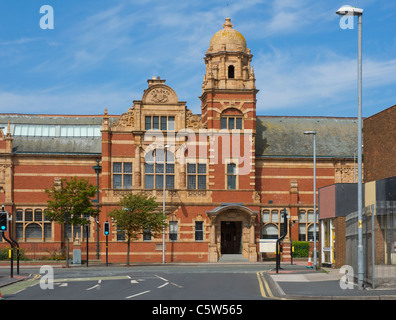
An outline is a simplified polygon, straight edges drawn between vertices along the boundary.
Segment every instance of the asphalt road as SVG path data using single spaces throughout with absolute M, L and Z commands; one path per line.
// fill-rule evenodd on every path
M 273 299 L 274 295 L 273 290 L 268 290 L 270 286 L 264 274 L 270 267 L 261 265 L 225 265 L 219 266 L 213 265 L 211 266 L 165 266 L 123 267 L 94 267 L 86 268 L 82 267 L 66 269 L 56 268 L 41 271 L 37 268 L 23 270 L 37 276 L 30 279 L 2 288 L 2 295 L 7 300 L 159 300 L 163 301 L 170 300 L 227 300 L 231 301 Z M 47 281 L 53 274 L 53 281 Z

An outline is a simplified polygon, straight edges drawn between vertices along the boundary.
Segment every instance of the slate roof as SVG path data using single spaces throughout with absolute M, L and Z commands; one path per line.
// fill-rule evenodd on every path
M 257 116 L 256 127 L 256 157 L 312 157 L 313 153 L 313 139 L 312 135 L 304 135 L 303 132 L 312 130 L 316 131 L 316 153 L 317 157 L 330 158 L 353 158 L 357 143 L 357 118 L 317 117 L 294 117 L 272 116 Z
M 257 116 L 256 129 L 256 157 L 262 158 L 269 157 L 312 157 L 312 137 L 302 134 L 307 130 L 313 130 L 317 131 L 316 140 L 316 153 L 318 158 L 353 158 L 357 142 L 357 123 L 356 118 L 308 117 L 264 116 Z M 0 114 L 0 126 L 6 127 L 9 121 L 12 127 L 18 124 L 52 126 L 57 126 L 56 134 L 51 136 L 13 135 L 13 151 L 17 154 L 25 153 L 44 154 L 101 154 L 101 137 L 100 132 L 103 116 L 96 115 L 88 116 L 38 115 Z M 97 135 L 85 136 L 61 136 L 59 127 L 68 127 L 95 128 Z M 110 123 L 115 122 L 118 116 L 110 116 Z

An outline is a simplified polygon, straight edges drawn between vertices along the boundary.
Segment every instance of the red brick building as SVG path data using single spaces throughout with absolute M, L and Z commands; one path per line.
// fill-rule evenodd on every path
M 396 106 L 392 106 L 376 114 L 364 119 L 364 157 L 365 161 L 364 170 L 365 182 L 373 181 L 391 177 L 396 175 L 396 165 L 394 160 L 396 155 L 396 138 L 394 134 L 394 130 L 396 126 Z
M 356 119 L 319 117 L 276 117 L 256 116 L 256 98 L 255 75 L 251 63 L 253 57 L 243 36 L 233 28 L 230 19 L 226 19 L 222 29 L 213 36 L 204 58 L 206 66 L 201 95 L 201 115 L 193 114 L 179 98 L 174 90 L 158 77 L 151 78 L 140 100 L 133 100 L 133 106 L 120 116 L 110 116 L 106 109 L 103 115 L 72 116 L 58 115 L 26 115 L 0 114 L 0 126 L 4 127 L 0 137 L 0 202 L 12 216 L 12 233 L 30 257 L 38 258 L 59 250 L 64 244 L 64 228 L 46 220 L 44 213 L 47 197 L 44 190 L 50 188 L 59 178 L 84 177 L 96 184 L 98 175 L 93 168 L 97 163 L 101 166 L 99 181 L 101 211 L 98 223 L 92 220 L 89 234 L 90 258 L 105 260 L 105 238 L 101 229 L 110 211 L 115 208 L 123 194 L 141 192 L 153 196 L 162 204 L 164 176 L 166 185 L 165 200 L 169 226 L 166 230 L 166 261 L 216 262 L 227 254 L 234 254 L 251 261 L 261 260 L 258 239 L 277 238 L 283 229 L 281 210 L 286 209 L 290 217 L 290 227 L 285 242 L 292 240 L 313 241 L 313 182 L 312 139 L 302 133 L 306 130 L 315 130 L 317 141 L 317 188 L 339 182 L 353 182 L 353 153 L 356 143 Z M 153 238 L 146 234 L 132 244 L 131 262 L 162 262 L 162 237 Z M 125 262 L 126 246 L 123 233 L 113 223 L 109 239 L 109 262 Z M 67 231 L 76 245 L 87 237 L 82 227 L 74 227 Z

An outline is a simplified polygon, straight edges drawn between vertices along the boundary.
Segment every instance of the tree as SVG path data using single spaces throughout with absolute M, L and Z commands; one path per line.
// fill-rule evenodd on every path
M 49 220 L 65 225 L 65 236 L 67 245 L 66 252 L 66 265 L 68 268 L 69 258 L 69 240 L 67 235 L 68 225 L 79 226 L 90 224 L 89 217 L 96 217 L 100 211 L 94 208 L 91 202 L 92 197 L 96 196 L 97 187 L 89 183 L 88 179 L 80 179 L 73 177 L 68 181 L 65 179 L 61 179 L 59 183 L 55 183 L 53 187 L 45 190 L 49 198 L 47 201 L 47 208 L 45 215 Z
M 129 267 L 130 242 L 144 232 L 150 232 L 153 237 L 162 232 L 163 227 L 167 225 L 164 219 L 163 212 L 157 210 L 158 204 L 153 196 L 152 198 L 142 194 L 128 194 L 121 199 L 119 203 L 120 208 L 116 208 L 109 213 L 109 216 L 114 219 L 114 221 L 117 225 L 117 227 L 125 232 L 127 243 L 127 264 Z

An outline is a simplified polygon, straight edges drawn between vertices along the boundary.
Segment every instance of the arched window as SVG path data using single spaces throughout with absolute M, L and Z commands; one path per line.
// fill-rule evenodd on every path
M 229 108 L 225 110 L 224 110 L 221 115 L 221 129 L 226 129 L 231 130 L 236 129 L 240 130 L 243 129 L 243 113 L 239 110 L 235 108 Z
M 234 79 L 235 75 L 235 69 L 233 65 L 229 65 L 228 68 L 228 78 L 230 79 Z
M 268 224 L 264 226 L 263 229 L 262 235 L 263 239 L 278 239 L 278 228 L 273 224 Z
M 308 228 L 308 241 L 314 241 L 314 224 L 311 224 Z M 316 228 L 316 241 L 320 240 L 319 239 L 319 227 L 317 223 Z
M 42 229 L 40 225 L 36 223 L 31 223 L 26 226 L 25 231 L 26 241 L 33 240 L 41 240 L 42 238 Z

